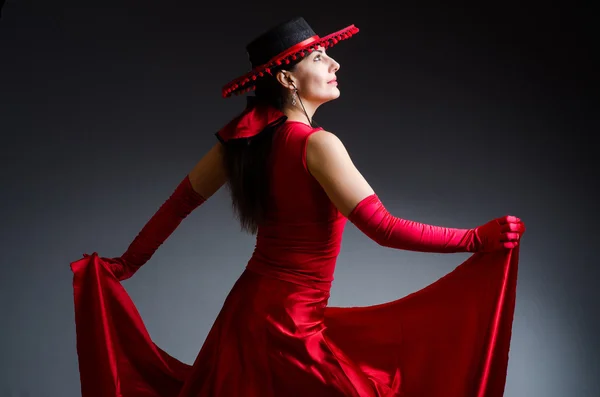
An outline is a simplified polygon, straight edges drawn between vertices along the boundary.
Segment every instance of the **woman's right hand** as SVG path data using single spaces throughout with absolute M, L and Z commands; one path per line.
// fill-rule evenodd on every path
M 128 268 L 125 261 L 120 257 L 109 258 L 103 257 L 98 258 L 108 265 L 108 270 L 120 281 L 124 280 L 131 277 L 132 273 L 128 271 L 127 272 Z M 83 254 L 84 257 L 89 257 L 89 254 Z
M 502 217 L 494 219 L 474 229 L 476 242 L 475 252 L 492 252 L 504 249 L 511 249 L 517 247 L 520 239 L 524 233 L 526 229 L 525 225 L 520 218 L 511 215 L 507 215 Z
M 128 279 L 152 257 L 155 252 L 187 216 L 197 207 L 207 200 L 195 190 L 190 175 L 186 175 L 171 195 L 145 225 L 124 253 L 119 257 L 108 258 L 100 257 L 114 276 L 120 281 Z M 211 193 L 223 184 L 219 176 L 212 175 L 208 172 L 195 172 L 194 180 L 199 188 L 203 191 Z M 212 159 L 206 160 L 206 156 L 198 164 L 209 164 L 217 160 L 213 152 Z M 218 174 L 221 171 L 214 171 Z
M 100 258 L 103 260 L 109 265 L 110 270 L 116 278 L 120 281 L 130 278 L 133 274 L 132 272 L 128 271 L 128 267 L 125 261 L 120 257 L 113 258 Z

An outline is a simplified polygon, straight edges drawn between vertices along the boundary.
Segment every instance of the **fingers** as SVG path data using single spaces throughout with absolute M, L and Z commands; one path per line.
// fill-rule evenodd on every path
M 502 224 L 501 230 L 500 228 L 501 233 L 512 232 L 524 233 L 525 229 L 525 225 L 522 221 L 517 223 L 507 223 L 503 225 Z
M 514 223 L 507 223 L 503 225 L 502 224 L 500 231 L 500 232 L 504 234 L 505 233 L 517 231 L 518 227 L 518 224 Z
M 519 241 L 524 230 L 524 225 L 520 222 L 518 223 L 507 223 L 501 227 L 501 231 L 500 242 L 512 242 Z
M 502 225 L 509 223 L 516 223 L 521 222 L 521 219 L 515 216 L 509 215 L 508 215 L 495 219 Z
M 518 242 L 522 236 L 524 232 L 525 228 L 523 224 L 519 223 L 520 224 L 513 224 L 507 225 L 502 232 L 500 240 L 502 242 Z M 512 231 L 504 231 L 504 230 L 508 230 L 507 229 Z
M 500 241 L 503 242 L 512 242 L 519 241 L 520 237 L 520 233 L 510 232 L 508 233 L 503 233 L 501 236 Z
M 518 217 L 511 215 L 505 215 L 505 216 L 497 218 L 489 222 L 481 228 L 485 231 L 484 235 L 489 239 L 490 248 L 492 247 L 508 249 L 512 249 L 518 246 L 521 238 L 526 229 L 523 221 Z
M 509 249 L 511 249 L 517 247 L 519 243 L 517 242 L 505 242 L 504 244 L 503 242 L 503 247 Z

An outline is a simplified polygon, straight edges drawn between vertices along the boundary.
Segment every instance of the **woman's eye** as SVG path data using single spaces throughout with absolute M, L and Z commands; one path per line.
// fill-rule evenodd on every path
M 321 59 L 321 57 L 322 56 L 318 55 L 316 56 L 315 56 L 314 60 L 316 61 Z

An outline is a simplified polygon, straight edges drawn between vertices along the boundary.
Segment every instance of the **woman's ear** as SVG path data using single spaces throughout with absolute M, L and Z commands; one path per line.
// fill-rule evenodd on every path
M 276 75 L 276 77 L 277 81 L 287 89 L 289 89 L 293 88 L 293 81 L 289 75 L 286 71 L 279 71 Z

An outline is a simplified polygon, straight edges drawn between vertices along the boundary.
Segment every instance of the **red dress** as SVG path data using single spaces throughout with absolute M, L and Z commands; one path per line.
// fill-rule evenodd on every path
M 83 397 L 212 397 L 216 396 L 279 397 L 356 397 L 379 396 L 430 397 L 503 396 L 515 300 L 518 248 L 508 251 L 473 255 L 446 276 L 419 291 L 394 301 L 374 306 L 340 308 L 328 306 L 329 293 L 347 219 L 334 207 L 318 183 L 307 171 L 305 157 L 307 137 L 316 130 L 300 122 L 285 122 L 275 133 L 272 162 L 272 187 L 269 219 L 258 231 L 255 252 L 227 297 L 193 365 L 183 363 L 169 355 L 153 343 L 130 297 L 96 252 L 72 263 L 78 355 Z

